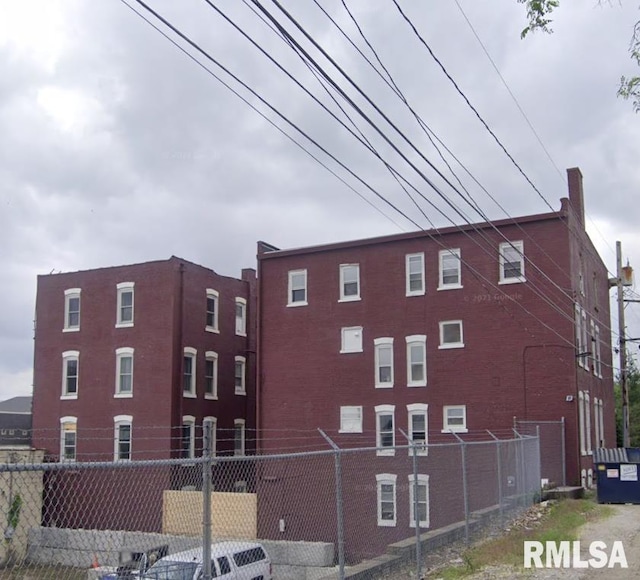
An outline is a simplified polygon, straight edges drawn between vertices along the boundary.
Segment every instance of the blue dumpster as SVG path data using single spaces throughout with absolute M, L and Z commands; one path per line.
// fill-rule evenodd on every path
M 640 504 L 640 483 L 639 479 L 640 473 L 640 448 L 626 448 L 606 449 L 602 448 L 594 451 L 593 456 L 597 481 L 597 493 L 598 503 L 605 503 L 620 504 L 625 503 Z

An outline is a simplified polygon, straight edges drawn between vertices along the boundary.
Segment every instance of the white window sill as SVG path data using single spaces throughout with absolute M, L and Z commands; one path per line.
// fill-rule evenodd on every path
M 442 428 L 441 433 L 468 433 L 468 429 L 464 428 L 450 428 L 448 429 L 443 429 Z
M 66 464 L 75 464 L 77 460 L 75 459 L 61 458 L 59 461 L 59 463 Z
M 407 387 L 409 388 L 418 387 L 425 387 L 427 386 L 427 382 L 425 381 L 418 381 L 420 382 L 415 382 L 407 383 Z
M 129 458 L 120 458 L 114 457 L 114 462 L 125 463 L 129 462 L 132 460 Z
M 132 322 L 119 322 L 121 323 L 116 323 L 115 328 L 130 328 L 134 327 L 134 323 Z
M 428 456 L 428 450 L 424 449 L 423 450 L 419 450 L 416 455 L 420 457 L 421 456 Z M 413 448 L 411 447 L 409 447 L 408 454 L 409 457 L 413 456 Z
M 426 522 L 420 522 L 420 529 L 425 529 L 429 528 L 429 523 L 425 521 Z M 410 525 L 411 528 L 415 528 L 416 526 L 415 522 L 411 522 Z
M 378 526 L 381 527 L 396 527 L 396 521 L 394 520 L 395 521 L 378 520 Z
M 377 450 L 376 453 L 377 456 L 395 456 L 395 449 L 391 449 L 387 450 Z
M 299 302 L 292 302 L 287 304 L 287 307 L 292 307 L 307 306 L 309 302 L 305 301 L 301 301 Z
M 115 393 L 114 396 L 114 398 L 133 398 L 133 393 Z
M 354 296 L 352 297 L 342 297 L 337 301 L 340 303 L 346 302 L 350 302 L 361 301 L 361 297 L 359 296 Z
M 386 384 L 376 384 L 375 387 L 377 389 L 389 389 L 393 388 L 393 383 L 389 384 L 385 383 Z
M 522 283 L 526 282 L 526 279 L 522 277 L 518 278 L 514 278 L 502 279 L 497 283 L 500 285 L 506 285 L 513 284 Z
M 438 286 L 437 291 L 453 290 L 458 289 L 462 289 L 464 285 L 460 284 L 448 284 L 446 285 Z
M 183 398 L 193 398 L 193 399 L 197 398 L 197 397 L 196 393 L 186 392 L 183 391 Z
M 358 430 L 339 430 L 338 433 L 341 434 L 361 434 L 363 433 L 362 429 Z
M 452 343 L 448 344 L 442 344 L 438 346 L 439 351 L 440 350 L 455 349 L 464 348 L 464 343 Z
M 60 398 L 62 400 L 76 400 L 78 399 L 78 395 L 76 394 L 68 394 L 64 395 L 61 395 Z
M 424 296 L 425 294 L 425 290 L 421 290 L 423 291 L 414 291 L 408 292 L 406 293 L 406 297 L 419 296 Z
M 236 389 L 235 391 L 235 395 L 247 396 L 246 395 L 246 390 L 240 390 Z
M 216 394 L 205 393 L 204 398 L 207 400 L 218 400 L 218 398 Z
M 214 333 L 219 334 L 219 329 L 214 327 L 206 326 L 205 329 L 206 332 Z
M 79 332 L 81 328 L 77 327 L 72 327 L 74 328 L 64 328 L 63 327 L 62 332 Z
M 238 336 L 245 337 L 247 336 L 247 333 L 245 332 L 238 332 L 237 329 L 235 333 L 237 337 Z
M 340 350 L 339 353 L 341 354 L 358 353 L 362 353 L 363 351 L 362 347 L 361 349 L 357 350 Z

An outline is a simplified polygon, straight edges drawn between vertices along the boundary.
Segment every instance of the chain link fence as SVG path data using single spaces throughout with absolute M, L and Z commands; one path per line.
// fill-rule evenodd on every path
M 541 472 L 541 478 L 551 486 L 558 485 L 566 485 L 567 478 L 566 457 L 566 427 L 564 418 L 558 421 L 525 421 L 514 418 L 514 427 L 518 433 L 529 436 L 535 436 L 540 438 Z
M 17 452 L 0 465 L 0 523 L 4 531 L 0 565 L 18 578 L 94 579 L 106 576 L 128 580 L 139 577 L 155 560 L 197 548 L 206 562 L 213 543 L 224 540 L 227 554 L 211 553 L 211 577 L 221 577 L 237 553 L 250 554 L 252 542 L 260 542 L 269 558 L 273 577 L 279 580 L 297 579 L 344 578 L 367 569 L 367 578 L 381 577 L 395 568 L 408 568 L 421 572 L 423 557 L 439 546 L 458 540 L 469 540 L 489 523 L 503 524 L 538 499 L 540 491 L 540 439 L 517 433 L 448 434 L 435 443 L 414 445 L 401 431 L 394 442 L 407 444 L 380 448 L 361 447 L 341 448 L 324 433 L 324 448 L 305 452 L 250 455 L 214 455 L 208 452 L 207 433 L 199 447 L 201 456 L 185 459 L 72 462 L 48 461 L 41 451 Z

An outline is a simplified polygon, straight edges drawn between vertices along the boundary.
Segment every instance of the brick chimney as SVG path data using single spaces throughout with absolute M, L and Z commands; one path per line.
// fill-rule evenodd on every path
M 569 197 L 570 204 L 578 220 L 584 228 L 585 222 L 585 218 L 583 192 L 583 177 L 579 167 L 567 169 Z

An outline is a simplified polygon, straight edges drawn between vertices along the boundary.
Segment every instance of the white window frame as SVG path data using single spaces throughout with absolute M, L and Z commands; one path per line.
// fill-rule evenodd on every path
M 117 303 L 116 328 L 128 328 L 134 326 L 135 314 L 135 282 L 122 282 L 117 284 Z M 131 320 L 123 320 L 122 314 L 124 306 L 122 304 L 123 295 L 129 293 L 131 294 Z
M 363 406 L 340 406 L 340 424 L 339 433 L 363 433 Z
M 114 417 L 114 461 L 120 462 L 121 461 L 131 461 L 133 456 L 132 439 L 133 432 L 132 425 L 133 419 L 132 415 L 118 415 Z M 129 426 L 129 456 L 125 458 L 120 458 L 120 427 L 124 426 Z
M 395 456 L 395 405 L 379 405 L 374 407 L 376 418 L 376 448 L 377 446 L 376 454 L 379 456 Z M 382 446 L 382 440 L 383 433 L 381 426 L 381 417 L 391 415 L 391 446 Z M 388 434 L 386 430 L 384 434 Z
M 444 405 L 443 408 L 443 426 L 442 433 L 468 433 L 467 422 L 466 405 Z M 448 414 L 449 410 L 457 410 L 461 409 L 463 411 L 462 418 L 462 425 L 450 425 L 449 420 L 450 418 Z
M 599 430 L 600 438 L 598 442 L 598 447 L 602 448 L 606 447 L 605 443 L 604 420 L 603 399 L 599 399 L 599 413 L 596 419 L 599 424 Z
M 363 352 L 363 326 L 356 326 L 354 327 L 343 327 L 341 330 L 341 345 L 340 354 Z M 359 344 L 355 344 L 355 346 L 350 346 L 349 336 L 353 336 L 356 340 L 354 341 L 355 343 L 359 337 Z
M 463 320 L 449 320 L 447 321 L 440 321 L 439 325 L 440 343 L 438 348 L 442 350 L 445 349 L 451 349 L 464 348 Z M 454 324 L 459 326 L 460 334 L 460 341 L 456 342 L 445 342 L 445 326 L 448 325 L 454 325 Z
M 183 361 L 181 377 L 182 377 L 182 389 L 184 398 L 196 398 L 197 396 L 196 368 L 197 360 L 197 349 L 190 347 L 184 347 L 183 352 Z M 189 390 L 185 389 L 185 374 L 186 366 L 184 360 L 188 358 L 191 359 L 191 372 Z
M 78 439 L 77 434 L 77 417 L 73 416 L 65 416 L 60 418 L 60 463 L 71 463 L 77 461 L 77 443 Z M 66 443 L 66 439 L 65 435 L 68 433 L 74 433 L 73 452 L 73 458 L 66 458 L 65 455 Z M 73 429 L 66 429 L 66 425 L 74 425 Z
M 596 349 L 596 343 L 595 322 L 592 318 L 590 321 L 590 336 L 591 338 L 590 343 L 591 347 L 590 348 L 591 354 L 589 358 L 591 362 L 590 371 L 597 377 Z
M 584 408 L 584 392 L 580 390 L 578 394 L 579 418 L 579 429 L 580 451 L 581 455 L 586 455 L 586 420 Z
M 235 391 L 234 391 L 236 395 L 246 395 L 246 358 L 242 356 L 235 356 L 234 375 L 234 381 Z M 241 374 L 239 378 L 237 374 L 239 363 L 241 366 Z M 237 379 L 241 378 L 240 385 L 237 384 Z
M 195 458 L 195 430 L 196 420 L 193 415 L 185 415 L 182 417 L 180 437 L 180 455 L 184 458 Z M 185 427 L 189 426 L 189 443 L 188 448 L 185 449 Z
M 213 351 L 205 351 L 205 375 L 204 394 L 204 398 L 210 400 L 218 400 L 218 354 Z M 207 371 L 207 367 L 210 362 L 213 364 L 213 373 L 211 377 L 208 376 Z M 208 389 L 208 383 L 210 379 L 212 386 L 211 393 Z
M 425 512 L 426 519 L 418 522 L 420 528 L 429 528 L 430 524 L 430 501 L 429 476 L 425 474 L 417 474 L 417 486 L 420 487 L 424 486 L 426 491 L 425 496 L 426 509 Z M 413 474 L 408 475 L 410 508 L 410 527 L 415 528 L 416 526 L 414 495 L 416 487 L 416 480 Z
M 405 338 L 406 344 L 407 376 L 407 387 L 425 387 L 427 384 L 427 364 L 426 335 L 412 335 Z M 414 380 L 412 377 L 412 369 L 415 363 L 412 358 L 413 347 L 419 347 L 422 357 L 422 370 L 423 378 L 419 380 Z
M 419 456 L 424 456 L 428 455 L 428 404 L 420 403 L 407 404 L 408 420 L 408 434 L 411 442 L 413 445 L 414 441 L 413 418 L 422 416 L 424 419 L 424 424 L 425 428 L 424 433 L 424 443 L 418 444 L 416 446 L 416 454 Z M 413 454 L 413 448 L 410 444 L 408 453 L 411 457 Z
M 246 452 L 246 421 L 243 419 L 234 419 L 234 456 L 245 456 Z M 240 438 L 238 440 L 238 434 L 240 434 Z M 240 447 L 238 447 L 238 442 L 240 442 Z
M 215 333 L 219 333 L 219 292 L 210 288 L 206 288 L 205 315 L 205 331 Z M 209 313 L 211 312 L 209 309 L 209 300 L 213 300 L 214 305 L 212 325 L 208 325 L 209 319 Z
M 397 475 L 386 473 L 376 474 L 377 504 L 377 524 L 381 527 L 395 527 L 397 524 Z M 393 520 L 383 519 L 382 516 L 382 485 L 388 485 L 392 486 L 393 500 Z
M 394 360 L 393 337 L 381 337 L 374 339 L 375 379 L 375 388 L 393 388 L 394 384 Z M 384 382 L 380 381 L 380 351 L 385 349 L 390 348 L 391 357 L 390 358 L 390 381 L 386 381 Z
M 600 431 L 599 410 L 599 398 L 594 397 L 593 403 L 594 425 L 595 445 L 596 449 L 600 447 L 601 435 Z
M 80 330 L 81 316 L 81 288 L 71 288 L 64 291 L 65 300 L 64 305 L 64 313 L 63 332 L 76 332 Z M 70 303 L 72 299 L 78 299 L 78 311 L 77 309 L 78 319 L 77 324 L 71 325 L 70 322 L 70 316 L 71 312 L 70 307 Z
M 509 284 L 526 282 L 525 271 L 524 245 L 522 240 L 516 241 L 508 241 L 499 244 L 499 284 Z M 520 257 L 520 275 L 507 277 L 505 275 L 505 267 L 507 263 L 506 252 L 517 251 Z
M 79 388 L 79 351 L 64 351 L 62 354 L 63 363 L 62 361 L 62 390 L 60 400 L 74 400 L 78 398 Z M 76 363 L 75 389 L 75 393 L 68 392 L 68 381 L 69 377 L 68 372 L 68 362 L 75 361 Z
M 307 269 L 299 269 L 297 270 L 290 270 L 288 273 L 288 297 L 287 306 L 292 307 L 304 306 L 308 305 L 308 284 Z M 304 290 L 304 298 L 301 300 L 294 300 L 294 291 Z M 303 276 L 303 285 L 294 285 L 294 279 L 298 276 Z
M 239 336 L 247 336 L 246 328 L 247 316 L 247 300 L 241 297 L 235 297 L 235 334 Z M 240 317 L 238 314 L 240 311 Z
M 602 368 L 601 342 L 599 325 L 595 325 L 595 345 L 596 363 L 596 367 L 595 372 L 597 377 L 603 379 Z
M 590 396 L 589 392 L 585 392 L 584 397 L 584 403 L 586 418 L 586 455 L 591 455 L 592 451 L 592 444 L 591 421 L 591 413 Z
M 574 307 L 575 313 L 575 333 L 577 354 L 577 362 L 580 367 L 583 367 L 583 358 L 582 353 L 584 352 L 584 348 L 582 344 L 582 337 L 581 314 L 581 309 L 578 303 L 575 303 Z
M 115 350 L 116 358 L 116 366 L 115 389 L 114 398 L 133 398 L 134 376 L 134 349 L 130 347 L 122 347 Z M 123 358 L 131 358 L 131 389 L 128 391 L 122 391 L 122 362 Z
M 210 457 L 215 457 L 217 453 L 217 418 L 213 416 L 207 416 L 203 418 L 203 455 L 204 453 L 204 436 L 207 425 L 211 425 Z
M 357 263 L 351 263 L 349 264 L 340 264 L 339 268 L 340 282 L 340 295 L 339 302 L 348 302 L 361 300 L 360 271 L 360 265 Z M 346 272 L 354 270 L 356 274 L 356 278 L 355 283 L 357 287 L 357 292 L 353 295 L 347 295 L 345 292 L 345 287 L 347 283 L 351 284 L 352 282 L 347 282 L 345 279 Z
M 461 250 L 458 248 L 452 248 L 439 251 L 439 281 L 438 290 L 446 290 L 463 288 L 461 277 Z M 445 260 L 449 258 L 455 258 L 457 265 L 457 282 L 445 282 L 444 277 L 445 267 Z
M 585 350 L 584 353 L 589 348 L 587 319 L 586 310 L 583 308 L 581 308 L 581 315 L 582 343 Z M 589 355 L 585 355 L 583 358 L 583 368 L 588 372 L 590 372 L 589 365 Z
M 405 258 L 406 282 L 406 296 L 418 296 L 425 295 L 426 284 L 425 283 L 425 263 L 424 254 L 422 251 L 421 253 L 407 254 Z M 411 289 L 411 274 L 419 274 L 420 278 L 420 289 Z M 412 272 L 412 264 L 416 263 L 417 260 L 418 266 L 418 272 Z

